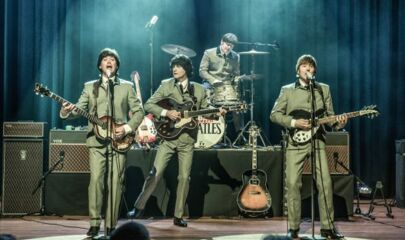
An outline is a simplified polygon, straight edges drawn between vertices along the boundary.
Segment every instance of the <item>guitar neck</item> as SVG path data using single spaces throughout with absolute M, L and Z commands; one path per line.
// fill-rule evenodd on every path
M 337 122 L 337 116 L 335 115 L 336 116 L 331 116 L 323 118 L 322 118 L 317 121 L 318 125 L 320 125 L 324 124 Z M 346 113 L 344 114 L 348 117 L 346 118 L 351 118 L 361 116 L 361 115 L 360 111 L 357 111 L 353 112 Z
M 138 76 L 137 78 L 135 75 L 134 80 L 135 86 L 138 99 L 139 99 L 141 106 L 143 106 L 143 103 L 141 93 L 139 82 Z
M 77 113 L 86 118 L 93 123 L 98 125 L 102 127 L 105 127 L 105 123 L 103 122 L 95 116 L 90 114 L 84 110 L 80 108 L 77 107 L 73 104 L 62 97 L 52 92 L 50 92 L 49 97 L 53 99 L 61 104 L 67 102 L 75 106 L 75 108 L 74 109 Z
M 194 117 L 202 115 L 205 115 L 213 113 L 217 113 L 221 110 L 219 108 L 216 108 L 212 109 L 206 109 L 194 111 L 184 111 L 184 117 L 186 118 L 190 117 Z
M 257 170 L 256 172 L 257 168 L 257 137 L 254 133 L 254 136 L 252 136 L 252 174 L 253 176 L 257 175 Z

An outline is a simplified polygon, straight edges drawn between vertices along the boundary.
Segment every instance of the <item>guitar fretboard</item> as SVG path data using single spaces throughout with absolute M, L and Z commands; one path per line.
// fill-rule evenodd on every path
M 336 116 L 331 116 L 319 119 L 318 122 L 319 126 L 320 125 L 328 123 L 332 123 L 337 121 L 337 116 L 335 115 Z M 345 113 L 345 115 L 349 118 L 357 117 L 361 115 L 361 111 L 357 111 L 353 112 Z
M 106 128 L 106 124 L 95 116 L 82 109 L 77 107 L 73 104 L 75 107 L 74 109 L 77 113 L 86 118 L 93 123 L 96 124 L 104 129 Z M 50 92 L 48 96 L 61 104 L 62 104 L 65 102 L 72 104 L 72 103 L 52 92 Z

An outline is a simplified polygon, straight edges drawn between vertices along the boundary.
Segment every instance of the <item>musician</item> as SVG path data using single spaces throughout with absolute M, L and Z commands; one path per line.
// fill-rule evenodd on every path
M 116 123 L 126 123 L 121 126 L 117 127 L 113 130 L 116 137 L 121 138 L 137 129 L 143 118 L 143 113 L 138 99 L 135 94 L 132 83 L 124 80 L 118 77 L 118 70 L 120 66 L 120 59 L 116 50 L 108 48 L 104 48 L 99 54 L 97 63 L 97 67 L 101 74 L 99 79 L 84 83 L 84 88 L 78 102 L 74 105 L 65 102 L 62 106 L 60 112 L 60 116 L 64 119 L 78 117 L 75 106 L 84 110 L 101 118 L 107 116 L 112 116 L 111 112 L 113 111 L 113 116 Z M 123 183 L 126 157 L 125 153 L 118 152 L 112 148 L 110 142 L 100 140 L 92 130 L 94 126 L 89 122 L 89 131 L 87 137 L 86 144 L 89 150 L 90 176 L 90 181 L 88 190 L 89 202 L 90 227 L 87 233 L 87 236 L 93 237 L 98 235 L 102 217 L 102 207 L 104 198 L 105 184 L 108 186 L 107 197 L 108 199 L 105 220 L 106 232 L 108 236 L 115 227 L 117 223 Z M 110 186 L 110 171 L 112 165 L 112 186 Z M 131 119 L 127 119 L 129 110 L 132 114 Z M 112 98 L 113 105 L 109 104 L 109 95 Z M 110 190 L 112 192 L 112 202 Z M 108 174 L 107 178 L 104 177 Z
M 240 75 L 240 58 L 239 54 L 233 51 L 234 45 L 239 41 L 236 35 L 232 33 L 225 33 L 221 39 L 220 44 L 218 47 L 213 48 L 205 50 L 205 51 L 200 64 L 199 73 L 200 76 L 203 80 L 203 85 L 208 89 L 213 89 L 220 88 L 224 84 L 228 83 L 232 84 L 235 88 L 239 84 L 236 77 Z M 238 112 L 232 112 L 233 121 L 235 132 L 239 132 L 243 129 L 244 123 L 243 114 Z
M 311 125 L 308 119 L 294 117 L 294 111 L 298 110 L 311 111 L 311 101 L 310 92 L 307 88 L 312 81 L 314 87 L 316 106 L 316 113 L 323 111 L 325 115 L 334 115 L 331 93 L 328 85 L 311 80 L 317 69 L 316 59 L 310 55 L 303 55 L 297 59 L 296 65 L 297 81 L 291 84 L 282 87 L 280 94 L 274 105 L 270 115 L 271 121 L 284 127 L 290 131 L 294 129 L 310 130 Z M 301 200 L 300 191 L 302 184 L 302 174 L 304 161 L 310 161 L 311 143 L 300 144 L 294 143 L 290 135 L 289 137 L 286 149 L 286 173 L 287 195 L 288 221 L 289 227 L 288 234 L 289 238 L 298 239 L 301 211 Z M 320 130 L 315 136 L 316 157 L 316 185 L 319 193 L 318 198 L 321 226 L 321 236 L 330 239 L 339 239 L 344 237 L 336 231 L 333 224 L 334 212 L 332 198 L 333 194 L 331 178 L 329 172 L 327 159 L 325 149 L 325 138 Z M 343 128 L 347 122 L 347 115 L 337 116 L 337 123 L 332 126 L 337 129 Z
M 182 227 L 187 227 L 187 223 L 183 218 L 185 204 L 189 189 L 190 173 L 193 155 L 193 149 L 198 129 L 197 127 L 190 132 L 181 132 L 178 137 L 173 140 L 163 140 L 158 149 L 153 167 L 145 180 L 143 188 L 134 205 L 134 209 L 127 214 L 129 218 L 136 218 L 141 216 L 148 200 L 162 176 L 167 165 L 173 154 L 177 153 L 179 167 L 177 191 L 173 224 Z M 191 60 L 187 56 L 179 54 L 173 57 L 170 62 L 170 66 L 173 77 L 162 81 L 161 85 L 145 104 L 145 110 L 151 113 L 156 117 L 167 117 L 173 121 L 182 118 L 179 111 L 162 108 L 158 103 L 162 100 L 170 98 L 181 104 L 187 101 L 192 101 L 197 110 L 207 108 L 208 104 L 205 90 L 202 85 L 189 81 L 192 76 L 193 68 Z M 226 113 L 221 108 L 221 114 Z

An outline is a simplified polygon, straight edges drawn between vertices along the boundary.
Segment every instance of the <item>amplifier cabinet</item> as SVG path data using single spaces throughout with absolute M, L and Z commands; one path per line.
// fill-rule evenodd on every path
M 52 172 L 57 173 L 85 173 L 90 171 L 89 164 L 89 153 L 88 149 L 86 145 L 86 141 L 87 131 L 67 130 L 51 130 L 49 138 L 49 169 L 60 159 L 60 154 L 63 150 L 65 158 L 64 159 L 63 164 L 61 164 Z
M 45 125 L 47 124 L 44 122 L 4 122 L 3 125 L 3 137 L 12 137 L 33 138 L 40 138 L 44 137 Z
M 1 201 L 2 199 L 1 209 L 2 215 L 23 215 L 29 213 L 39 212 L 41 208 L 41 189 L 37 190 L 34 195 L 32 193 L 42 176 L 43 170 L 43 152 L 44 148 L 42 139 L 3 139 L 3 171 L 2 192 Z
M 336 160 L 342 163 L 348 169 L 350 169 L 350 152 L 349 145 L 350 147 L 349 138 L 349 132 L 328 132 L 326 135 L 326 147 L 325 147 L 328 163 L 329 170 L 330 174 L 340 175 L 345 174 L 349 174 L 349 172 L 337 163 Z M 309 159 L 305 161 L 304 166 L 303 174 L 311 174 L 311 163 Z

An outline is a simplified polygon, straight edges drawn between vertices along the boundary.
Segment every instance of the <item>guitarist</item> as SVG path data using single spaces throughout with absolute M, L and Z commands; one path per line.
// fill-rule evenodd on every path
M 104 48 L 99 54 L 97 63 L 97 67 L 101 74 L 99 79 L 85 83 L 84 88 L 77 104 L 73 105 L 65 102 L 60 111 L 60 116 L 64 119 L 78 117 L 77 113 L 74 110 L 75 106 L 99 117 L 112 116 L 108 111 L 108 92 L 110 88 L 114 92 L 113 99 L 114 104 L 109 108 L 114 110 L 114 121 L 120 123 L 127 123 L 114 129 L 114 134 L 118 137 L 122 137 L 136 130 L 140 124 L 143 118 L 143 113 L 138 99 L 135 94 L 131 82 L 118 78 L 118 71 L 120 64 L 120 59 L 116 50 L 108 48 Z M 109 190 L 112 190 L 113 202 L 110 198 L 110 191 L 108 191 L 108 197 L 106 214 L 105 219 L 106 232 L 108 236 L 115 227 L 118 219 L 124 175 L 126 155 L 127 154 L 115 151 L 107 141 L 102 141 L 95 136 L 93 129 L 93 124 L 89 121 L 89 132 L 87 137 L 86 144 L 89 149 L 90 169 L 90 182 L 88 190 L 89 200 L 90 228 L 87 233 L 87 236 L 92 237 L 97 236 L 100 229 L 104 192 L 106 169 L 110 169 L 111 165 L 107 166 L 106 159 L 107 154 L 110 162 L 112 161 L 113 172 L 112 185 Z M 130 120 L 127 119 L 129 110 L 133 113 Z M 108 174 L 108 187 L 110 184 L 110 174 Z M 111 217 L 111 205 L 113 210 L 113 214 Z
M 274 105 L 270 115 L 270 120 L 282 126 L 291 131 L 296 128 L 306 130 L 310 129 L 311 125 L 309 120 L 304 118 L 294 118 L 291 113 L 297 110 L 311 111 L 311 98 L 308 86 L 312 80 L 317 68 L 317 64 L 315 58 L 310 55 L 303 55 L 297 59 L 296 67 L 297 81 L 291 84 L 282 87 L 280 94 Z M 302 174 L 304 161 L 308 160 L 311 152 L 311 144 L 296 145 L 289 136 L 286 151 L 286 173 L 287 195 L 288 221 L 289 228 L 288 232 L 288 236 L 293 239 L 299 239 L 298 235 L 299 231 L 301 211 L 301 199 L 300 192 L 302 184 Z M 333 225 L 334 213 L 332 198 L 333 194 L 331 178 L 329 172 L 325 149 L 325 143 L 322 134 L 315 134 L 316 158 L 316 184 L 319 194 L 318 198 L 321 226 L 321 236 L 330 239 L 340 239 L 344 237 L 335 230 Z M 329 85 L 321 83 L 314 83 L 315 104 L 316 112 L 323 112 L 329 115 L 334 115 Z M 342 115 L 337 117 L 337 123 L 333 127 L 337 129 L 343 128 L 347 122 L 347 116 Z M 321 170 L 319 167 L 319 161 L 321 164 Z
M 129 218 L 136 218 L 141 216 L 148 200 L 162 176 L 167 165 L 173 154 L 178 153 L 179 170 L 177 192 L 173 224 L 177 226 L 182 227 L 187 227 L 187 223 L 183 218 L 185 204 L 189 189 L 190 173 L 193 155 L 193 149 L 198 129 L 197 127 L 190 132 L 181 132 L 176 139 L 164 139 L 159 146 L 155 157 L 154 165 L 144 183 L 143 189 L 134 205 L 134 209 L 127 213 Z M 188 81 L 192 76 L 193 70 L 192 61 L 186 56 L 181 54 L 173 57 L 170 63 L 170 67 L 173 77 L 162 81 L 161 85 L 146 103 L 144 107 L 146 111 L 151 113 L 156 117 L 165 117 L 174 120 L 182 118 L 179 111 L 162 108 L 158 103 L 162 100 L 169 98 L 173 99 L 179 103 L 183 103 L 187 101 L 193 101 L 197 110 L 207 108 L 208 106 L 205 90 L 202 85 Z M 221 109 L 221 114 L 225 114 L 225 110 Z

